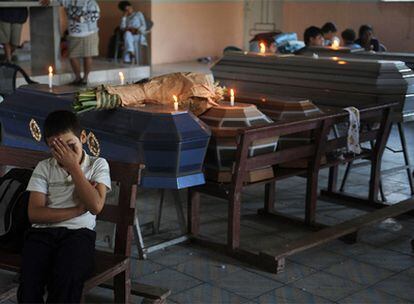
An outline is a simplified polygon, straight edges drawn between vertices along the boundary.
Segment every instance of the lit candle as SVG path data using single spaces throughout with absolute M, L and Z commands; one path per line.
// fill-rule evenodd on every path
M 53 83 L 53 70 L 52 66 L 49 66 L 48 71 L 49 72 L 48 77 L 48 83 L 49 89 L 52 89 Z
M 178 109 L 178 100 L 176 95 L 173 95 L 174 103 L 174 110 L 177 111 Z
M 121 84 L 122 85 L 126 84 L 125 83 L 125 80 L 123 72 L 119 72 L 119 76 Z
M 234 106 L 234 102 L 235 98 L 234 91 L 232 88 L 230 91 L 230 106 Z
M 340 40 L 336 37 L 332 40 L 332 49 L 337 50 L 339 49 L 340 44 Z
M 261 54 L 265 54 L 266 52 L 266 47 L 265 43 L 262 42 L 259 44 L 260 48 L 260 52 Z

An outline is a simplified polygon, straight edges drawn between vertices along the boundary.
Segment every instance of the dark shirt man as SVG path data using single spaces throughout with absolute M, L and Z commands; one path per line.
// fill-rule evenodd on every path
M 324 46 L 324 41 L 323 34 L 320 28 L 319 28 L 315 26 L 310 26 L 305 30 L 304 35 L 304 41 L 306 46 L 303 48 L 298 50 L 293 54 L 299 55 L 303 54 L 307 49 L 309 47 L 320 47 Z
M 356 35 L 354 30 L 350 29 L 347 29 L 343 31 L 341 35 L 342 37 L 343 42 L 343 46 L 352 49 L 360 49 L 361 47 L 362 46 L 356 43 L 355 42 Z
M 7 63 L 11 61 L 14 50 L 20 45 L 20 41 L 22 26 L 26 21 L 28 16 L 27 8 L 0 8 L 0 42 L 4 47 L 6 59 Z
M 359 30 L 359 38 L 354 42 L 362 46 L 365 50 L 370 51 L 374 51 L 376 52 L 381 51 L 381 48 L 379 40 L 373 37 L 373 28 L 369 25 L 362 25 Z

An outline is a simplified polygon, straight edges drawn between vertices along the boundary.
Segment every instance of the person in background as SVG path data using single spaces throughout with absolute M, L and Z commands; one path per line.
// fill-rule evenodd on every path
M 343 46 L 352 49 L 360 49 L 361 47 L 359 44 L 355 43 L 356 35 L 355 31 L 352 29 L 345 29 L 341 34 L 341 35 L 343 42 Z
M 359 44 L 363 48 L 368 51 L 374 51 L 376 52 L 381 51 L 381 47 L 378 39 L 374 38 L 373 35 L 373 30 L 372 26 L 368 25 L 362 25 L 359 30 L 359 36 L 355 43 Z
M 311 26 L 306 29 L 304 33 L 304 37 L 305 47 L 302 48 L 294 52 L 295 55 L 300 55 L 304 53 L 309 47 L 320 47 L 324 46 L 324 40 L 323 35 L 321 29 L 315 26 Z
M 308 47 L 323 46 L 324 44 L 324 38 L 321 29 L 315 26 L 310 26 L 305 30 L 304 35 L 304 41 L 306 46 Z
M 139 45 L 147 45 L 145 34 L 146 30 L 146 25 L 145 18 L 142 12 L 138 11 L 135 12 L 130 2 L 128 1 L 122 1 L 118 3 L 118 8 L 122 11 L 123 15 L 121 21 L 120 28 L 123 33 L 124 48 L 124 52 L 123 59 L 124 63 L 131 63 L 134 56 L 135 56 L 134 47 L 135 42 L 139 42 Z
M 26 22 L 28 15 L 27 8 L 5 8 L 1 7 L 0 10 L 0 43 L 3 45 L 5 53 L 5 62 L 11 62 L 13 53 L 20 44 L 21 33 L 22 29 L 22 25 Z
M 334 23 L 330 22 L 326 22 L 322 27 L 321 30 L 324 40 L 324 45 L 327 46 L 331 46 L 333 41 L 333 40 L 338 39 L 339 42 L 339 38 L 336 35 L 338 30 Z
M 68 19 L 68 52 L 72 69 L 75 75 L 75 79 L 69 84 L 74 85 L 86 85 L 88 81 L 88 76 L 91 70 L 92 62 L 92 57 L 99 54 L 98 48 L 99 42 L 98 30 L 97 22 L 100 16 L 100 8 L 95 0 L 57 0 L 65 9 Z M 50 5 L 50 0 L 40 0 L 41 5 Z M 81 77 L 81 70 L 80 59 L 83 59 L 83 77 Z

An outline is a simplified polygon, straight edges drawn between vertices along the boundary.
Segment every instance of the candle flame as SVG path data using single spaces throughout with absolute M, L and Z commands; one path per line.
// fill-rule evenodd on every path
M 333 57 L 332 56 L 332 60 L 337 61 L 339 60 L 339 57 L 335 57 L 337 56 Z
M 48 70 L 49 74 L 52 74 L 53 72 L 53 67 L 51 66 L 49 66 Z
M 124 79 L 124 75 L 123 72 L 119 72 L 119 75 L 120 79 Z
M 262 42 L 259 44 L 260 48 L 260 53 L 264 54 L 265 52 L 266 54 L 266 47 L 265 43 Z
M 176 95 L 173 95 L 174 102 L 178 102 L 178 99 Z
M 230 96 L 233 97 L 234 97 L 235 93 L 234 95 L 234 89 L 231 89 L 230 92 Z
M 347 64 L 347 62 L 342 60 L 337 62 L 339 63 L 337 64 L 343 65 Z
M 334 39 L 332 42 L 332 48 L 336 50 L 337 49 L 339 49 L 340 43 L 338 39 Z

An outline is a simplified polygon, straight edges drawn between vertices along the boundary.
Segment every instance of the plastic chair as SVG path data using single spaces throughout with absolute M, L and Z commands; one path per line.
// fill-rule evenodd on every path
M 135 54 L 134 58 L 135 64 L 139 65 L 141 61 L 142 63 L 141 56 L 141 46 L 143 46 L 141 41 L 143 36 L 144 35 L 148 35 L 151 31 L 152 30 L 147 30 L 149 31 L 146 31 L 141 35 L 139 40 L 135 41 L 134 46 L 134 54 Z M 123 45 L 123 40 L 122 33 L 121 29 L 116 32 L 115 44 L 114 61 L 118 63 L 119 52 L 120 46 Z M 146 56 L 147 54 L 147 63 L 149 60 L 149 53 L 148 46 L 144 46 L 148 48 L 147 49 Z
M 17 73 L 21 73 L 25 80 L 28 84 L 38 83 L 32 80 L 31 80 L 27 73 L 19 66 L 15 64 L 9 63 L 1 63 L 0 66 L 0 95 L 5 96 L 12 94 L 15 91 L 16 87 L 16 83 Z

